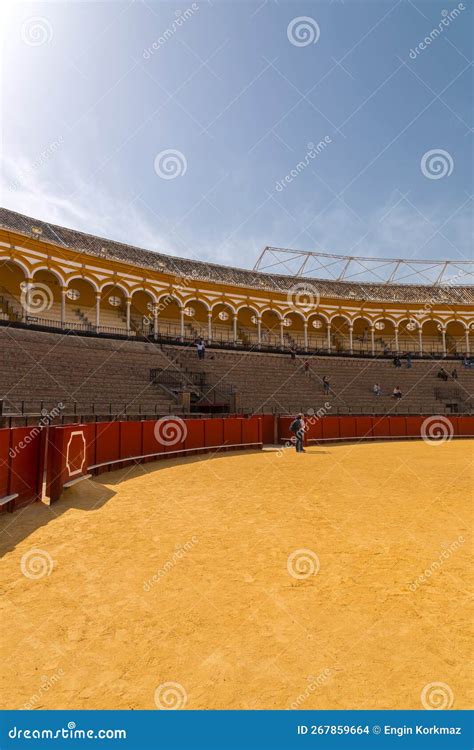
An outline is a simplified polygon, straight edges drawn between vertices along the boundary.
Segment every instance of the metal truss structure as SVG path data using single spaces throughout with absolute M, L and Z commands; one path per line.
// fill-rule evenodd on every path
M 302 278 L 313 278 L 336 281 L 353 281 L 357 283 L 404 284 L 438 286 L 468 286 L 474 283 L 474 261 L 466 260 L 446 260 L 392 259 L 356 256 L 347 256 L 266 246 L 261 253 L 253 270 Z

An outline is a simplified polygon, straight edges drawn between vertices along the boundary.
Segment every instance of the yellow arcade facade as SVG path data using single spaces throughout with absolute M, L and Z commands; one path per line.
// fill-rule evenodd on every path
M 101 334 L 188 340 L 201 336 L 211 343 L 315 352 L 367 354 L 398 353 L 453 355 L 470 355 L 473 349 L 474 305 L 467 303 L 440 302 L 433 286 L 433 296 L 424 302 L 369 300 L 328 294 L 331 282 L 324 281 L 324 294 L 319 293 L 317 279 L 303 280 L 287 293 L 250 286 L 199 279 L 199 271 L 181 275 L 67 247 L 45 240 L 41 235 L 31 236 L 0 227 L 0 316 L 4 324 L 13 323 L 34 325 L 56 330 L 66 329 Z M 400 298 L 406 287 L 400 286 Z

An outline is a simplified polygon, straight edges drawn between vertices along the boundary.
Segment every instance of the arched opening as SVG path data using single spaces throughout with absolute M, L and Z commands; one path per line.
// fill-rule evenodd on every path
M 286 314 L 283 319 L 283 340 L 284 346 L 294 350 L 305 350 L 304 324 L 305 320 L 303 316 L 297 312 L 294 311 Z
M 208 308 L 205 303 L 197 299 L 186 301 L 184 308 L 184 338 L 194 341 L 198 338 L 209 339 L 209 327 Z
M 370 353 L 372 349 L 371 338 L 371 330 L 372 322 L 366 317 L 361 316 L 354 319 L 353 324 L 353 349 L 354 353 Z
M 160 297 L 157 306 L 157 312 L 158 316 L 157 320 L 158 334 L 166 338 L 179 338 L 183 335 L 181 329 L 181 304 L 179 300 L 170 293 Z
M 108 284 L 102 290 L 100 301 L 99 318 L 99 331 L 106 333 L 117 333 L 126 335 L 128 331 L 127 320 L 127 307 L 126 302 L 127 296 L 124 290 L 120 285 L 114 284 Z
M 261 346 L 280 347 L 281 345 L 281 317 L 273 310 L 265 310 L 262 315 L 261 338 Z
M 21 320 L 25 314 L 24 306 L 22 304 L 22 300 L 25 292 L 24 287 L 26 276 L 24 269 L 16 263 L 7 260 L 0 263 L 0 314 L 3 319 L 8 320 Z
M 320 314 L 314 314 L 309 316 L 308 323 L 308 351 L 318 351 L 327 350 L 328 346 L 328 323 L 326 317 Z
M 331 319 L 331 334 L 332 350 L 338 352 L 349 351 L 351 348 L 350 343 L 349 320 L 344 316 L 338 315 Z
M 375 321 L 373 326 L 374 330 L 374 350 L 376 354 L 393 354 L 400 350 L 400 343 L 397 344 L 396 328 L 395 324 L 391 319 L 382 318 Z
M 130 322 L 131 329 L 137 333 L 148 336 L 154 334 L 154 315 L 155 299 L 152 293 L 144 289 L 140 289 L 132 293 L 131 299 Z
M 239 309 L 238 312 L 237 326 L 238 340 L 239 341 L 248 346 L 258 346 L 258 326 L 259 316 L 256 310 L 250 307 L 244 306 Z
M 443 347 L 442 326 L 440 321 L 434 319 L 424 320 L 422 326 L 423 348 L 423 353 L 428 354 L 443 355 Z
M 458 355 L 466 353 L 465 327 L 460 321 L 450 321 L 446 327 L 446 345 L 447 353 L 455 355 Z
M 61 326 L 61 313 L 62 283 L 56 274 L 46 269 L 42 269 L 34 273 L 33 280 L 29 285 L 26 293 L 22 294 L 22 304 L 25 310 L 27 318 L 31 323 L 37 320 L 48 324 Z
M 96 305 L 96 291 L 92 283 L 82 278 L 74 278 L 68 281 L 65 299 L 65 323 L 74 324 L 84 327 L 90 328 L 95 325 Z
M 230 306 L 225 303 L 217 303 L 212 309 L 212 340 L 215 341 L 225 343 L 233 342 L 237 338 L 236 331 L 234 336 L 234 312 Z
M 411 319 L 405 319 L 399 322 L 398 330 L 399 348 L 401 353 L 420 353 L 420 340 L 419 336 L 420 326 L 418 321 L 413 318 Z

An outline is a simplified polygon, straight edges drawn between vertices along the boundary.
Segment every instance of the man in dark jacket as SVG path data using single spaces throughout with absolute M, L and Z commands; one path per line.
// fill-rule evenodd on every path
M 305 452 L 304 445 L 304 439 L 305 427 L 303 415 L 301 412 L 290 425 L 290 431 L 294 433 L 296 440 L 295 444 L 296 448 L 296 452 Z

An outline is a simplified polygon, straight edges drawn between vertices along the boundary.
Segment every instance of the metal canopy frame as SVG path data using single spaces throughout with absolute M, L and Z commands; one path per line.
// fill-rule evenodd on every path
M 474 261 L 466 260 L 442 260 L 398 259 L 357 256 L 347 256 L 266 246 L 260 254 L 252 270 L 263 272 L 288 275 L 301 278 L 315 278 L 336 281 L 353 281 L 357 283 L 404 284 L 437 286 L 471 286 L 474 282 Z

